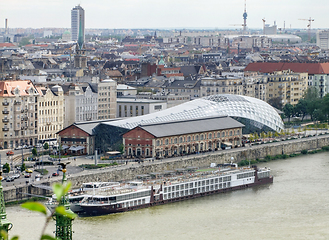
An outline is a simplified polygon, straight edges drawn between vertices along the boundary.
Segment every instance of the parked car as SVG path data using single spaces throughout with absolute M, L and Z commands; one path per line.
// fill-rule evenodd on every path
M 33 173 L 33 169 L 28 168 L 24 171 L 27 173 Z
M 14 174 L 12 177 L 16 179 L 18 179 L 20 176 L 20 174 Z
M 15 178 L 14 178 L 10 176 L 9 175 L 6 179 L 6 182 L 10 182 L 14 181 Z
M 9 151 L 5 154 L 7 154 L 7 156 L 14 155 L 14 152 L 13 151 Z
M 51 175 L 54 176 L 58 176 L 60 175 L 56 172 L 55 172 Z
M 19 150 L 23 148 L 22 146 L 18 146 L 15 148 L 15 150 Z
M 40 174 L 36 174 L 35 176 L 36 180 L 37 178 L 41 178 L 43 176 Z
M 30 172 L 29 174 L 25 174 L 24 177 L 26 178 L 30 178 L 31 176 Z

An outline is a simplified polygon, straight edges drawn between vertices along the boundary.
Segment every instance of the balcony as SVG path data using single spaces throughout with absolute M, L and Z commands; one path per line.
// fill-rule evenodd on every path
M 5 123 L 9 122 L 9 119 L 5 118 L 6 119 L 2 119 L 2 122 Z
M 2 128 L 3 131 L 9 131 L 9 128 L 7 127 Z
M 9 114 L 9 111 L 7 110 L 3 110 L 2 113 L 5 114 Z
M 20 105 L 22 103 L 20 101 L 16 101 L 15 99 L 14 104 L 15 105 Z
M 9 102 L 2 102 L 3 107 L 4 106 L 8 106 L 9 104 Z
M 28 119 L 28 117 L 24 116 L 26 117 L 22 117 L 21 120 L 22 121 L 27 121 Z

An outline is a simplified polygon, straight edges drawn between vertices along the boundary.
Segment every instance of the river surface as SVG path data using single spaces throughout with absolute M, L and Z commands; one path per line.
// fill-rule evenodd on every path
M 329 239 L 329 153 L 314 154 L 283 160 L 278 160 L 263 164 L 259 164 L 259 167 L 270 166 L 274 180 L 273 184 L 223 194 L 219 194 L 135 211 L 98 217 L 78 217 L 73 223 L 73 239 L 85 240 L 102 239 L 177 239 L 181 240 L 188 239 L 315 239 Z M 31 240 L 38 239 L 44 222 L 44 217 L 39 214 L 22 209 L 18 206 L 7 207 L 7 218 L 15 225 L 10 232 L 10 236 L 19 235 L 21 240 Z M 55 222 L 51 221 L 46 233 L 52 234 L 55 229 Z

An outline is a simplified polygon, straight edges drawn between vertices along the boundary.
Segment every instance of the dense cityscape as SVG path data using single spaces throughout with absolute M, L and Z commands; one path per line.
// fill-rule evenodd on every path
M 4 183 L 4 193 L 0 192 L 0 204 L 42 195 L 51 195 L 51 190 L 45 186 L 34 186 L 36 181 L 48 184 L 61 180 L 64 185 L 68 177 L 73 182 L 73 186 L 85 190 L 94 190 L 94 195 L 60 195 L 60 204 L 69 209 L 72 198 L 79 204 L 79 209 L 72 212 L 96 215 L 123 212 L 176 201 L 265 184 L 274 183 L 269 168 L 250 167 L 250 160 L 271 159 L 271 155 L 280 156 L 284 159 L 299 154 L 307 154 L 309 149 L 327 151 L 327 133 L 329 117 L 329 29 L 312 29 L 313 18 L 298 19 L 305 23 L 305 29 L 295 29 L 284 25 L 271 24 L 264 18 L 260 19 L 260 29 L 249 28 L 246 1 L 244 1 L 244 9 L 241 13 L 243 24 L 230 24 L 232 28 L 222 29 L 179 28 L 175 29 L 110 29 L 86 28 L 86 9 L 79 5 L 71 8 L 71 28 L 10 28 L 10 18 L 4 19 L 4 28 L 0 28 L 0 128 L 0 147 L 4 161 L 3 170 L 8 172 Z M 72 217 L 51 212 L 56 220 L 56 237 L 63 239 L 72 239 L 72 223 L 66 219 Z M 208 180 L 194 184 L 192 177 L 201 177 L 195 168 L 210 164 L 214 167 L 230 167 L 233 174 L 222 178 L 220 173 L 202 174 L 202 178 Z M 112 202 L 113 198 L 95 194 L 95 188 L 116 190 L 116 201 L 121 203 L 99 208 L 89 209 L 93 203 Z M 123 187 L 121 182 L 136 177 L 140 180 L 154 180 L 154 186 L 142 190 L 138 183 L 133 187 Z M 82 172 L 96 167 L 101 161 L 106 172 Z M 29 189 L 25 196 L 16 189 L 21 186 Z M 66 176 L 66 159 L 73 161 Z M 237 170 L 237 166 L 249 165 L 249 168 Z M 2 223 L 6 232 L 9 228 L 9 223 Z M 262 152 L 261 144 L 267 144 L 267 149 Z M 214 165 L 216 155 L 221 165 Z M 197 158 L 196 166 L 188 166 Z M 52 166 L 53 162 L 60 164 L 60 168 Z M 176 168 L 174 172 L 169 171 L 169 166 Z M 131 188 L 139 193 L 130 194 Z M 178 175 L 188 174 L 185 179 Z M 88 206 L 79 203 L 88 201 Z M 175 180 L 164 180 L 167 176 Z M 157 189 L 160 179 L 162 185 Z M 6 214 L 3 208 L 0 214 Z

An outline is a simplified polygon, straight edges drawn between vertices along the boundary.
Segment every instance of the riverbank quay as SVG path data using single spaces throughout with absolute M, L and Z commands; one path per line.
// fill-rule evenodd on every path
M 89 170 L 85 170 L 79 173 L 69 175 L 68 180 L 72 182 L 72 188 L 80 188 L 82 183 L 96 181 L 119 181 L 135 179 L 137 175 L 162 172 L 166 170 L 174 170 L 180 168 L 184 168 L 192 166 L 199 167 L 209 166 L 212 163 L 227 163 L 231 162 L 233 157 L 234 162 L 238 163 L 243 160 L 264 159 L 268 156 L 273 156 L 286 154 L 287 155 L 300 153 L 304 150 L 310 151 L 320 149 L 325 146 L 329 146 L 329 133 L 322 135 L 310 137 L 294 139 L 258 145 L 249 146 L 238 148 L 183 156 L 183 157 L 168 158 L 152 161 L 145 161 L 142 163 L 132 163 L 97 169 Z M 60 182 L 61 176 L 42 180 L 35 183 L 26 183 L 26 185 L 16 186 L 12 186 L 4 188 L 4 196 L 5 202 L 10 202 L 28 199 L 34 196 L 48 196 L 52 194 L 50 186 L 55 182 Z M 41 187 L 36 185 L 44 185 Z M 49 187 L 42 187 L 45 185 Z

